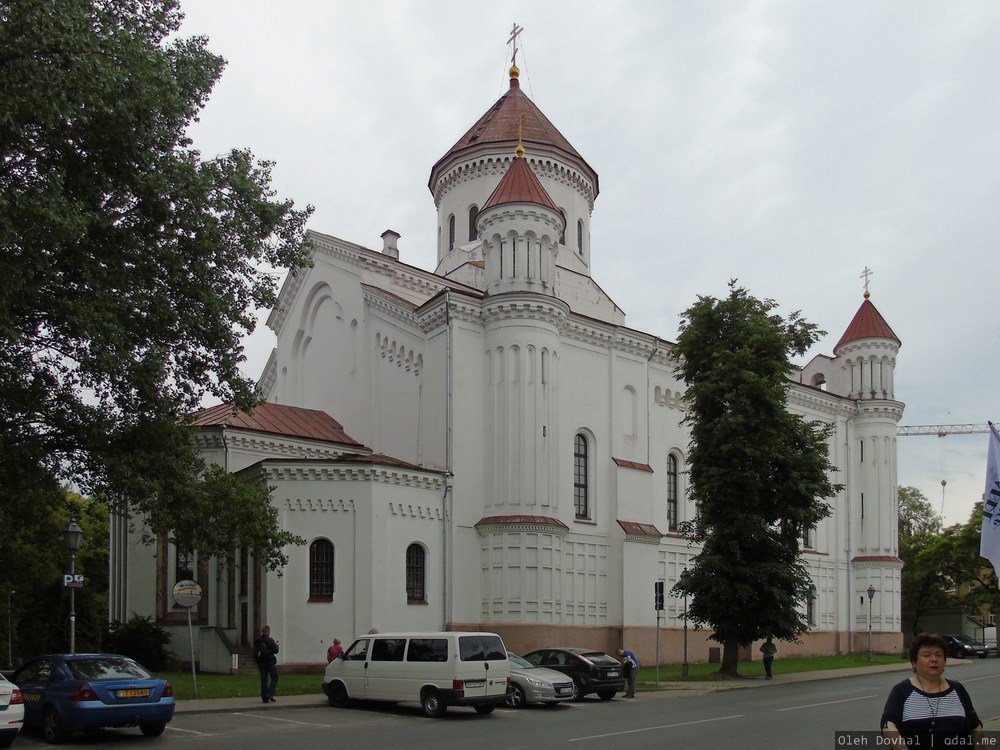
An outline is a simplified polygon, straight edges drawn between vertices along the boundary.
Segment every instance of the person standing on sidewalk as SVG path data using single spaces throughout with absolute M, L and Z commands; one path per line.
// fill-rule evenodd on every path
M 270 636 L 271 630 L 268 624 L 262 628 L 261 634 L 256 640 L 254 646 L 254 655 L 260 672 L 261 688 L 261 698 L 263 703 L 276 702 L 275 695 L 278 682 L 278 674 L 276 664 L 276 654 L 280 651 L 277 641 Z
M 624 697 L 629 698 L 634 698 L 635 694 L 639 664 L 634 652 L 630 650 L 618 649 L 617 654 L 622 662 L 624 675 L 626 679 L 626 691 Z
M 765 678 L 770 681 L 773 677 L 772 668 L 777 650 L 777 646 L 773 642 L 771 636 L 768 636 L 764 644 L 760 646 L 759 650 L 763 655 L 763 663 L 765 670 Z

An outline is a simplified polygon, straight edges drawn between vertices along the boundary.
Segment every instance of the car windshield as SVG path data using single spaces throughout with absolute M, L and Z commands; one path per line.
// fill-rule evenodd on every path
M 974 643 L 973 639 L 967 635 L 964 634 L 955 636 L 953 637 L 958 641 L 964 643 Z
M 91 680 L 133 678 L 145 679 L 152 678 L 152 674 L 130 659 L 118 657 L 94 657 L 88 658 L 67 660 L 66 665 L 76 679 Z
M 538 667 L 522 657 L 508 651 L 508 656 L 512 667 L 517 667 L 527 669 L 534 669 Z

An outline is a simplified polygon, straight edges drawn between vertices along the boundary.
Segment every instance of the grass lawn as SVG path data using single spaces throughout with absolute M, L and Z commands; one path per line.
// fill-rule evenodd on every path
M 258 675 L 231 675 L 197 674 L 198 698 L 259 697 L 260 684 Z M 796 672 L 837 669 L 868 666 L 867 655 L 863 654 L 806 658 L 775 659 L 774 673 L 778 675 Z M 279 670 L 278 698 L 284 695 L 322 694 L 322 674 L 296 674 L 284 673 Z M 191 672 L 159 673 L 171 682 L 176 700 L 181 700 L 194 698 Z M 689 681 L 704 681 L 727 679 L 718 675 L 719 664 L 693 664 L 689 665 Z M 659 682 L 682 681 L 682 668 L 680 664 L 660 665 Z M 642 667 L 639 672 L 638 689 L 652 689 L 656 681 L 656 667 Z M 759 661 L 739 663 L 738 671 L 741 677 L 762 677 L 763 664 Z M 872 665 L 903 663 L 899 656 L 875 654 Z
M 866 653 L 847 655 L 801 658 L 775 659 L 773 670 L 775 675 L 799 672 L 864 667 L 869 666 Z M 691 663 L 689 667 L 689 681 L 707 681 L 731 678 L 718 675 L 720 664 Z M 762 677 L 764 673 L 762 661 L 758 660 L 751 662 L 741 662 L 738 666 L 739 677 Z M 660 665 L 659 681 L 682 681 L 682 665 L 678 664 Z M 904 661 L 897 655 L 874 654 L 871 665 L 900 664 Z M 639 674 L 638 683 L 656 684 L 656 667 L 641 667 Z

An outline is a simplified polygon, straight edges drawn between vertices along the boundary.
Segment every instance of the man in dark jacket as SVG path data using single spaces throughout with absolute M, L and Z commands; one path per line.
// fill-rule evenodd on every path
M 263 703 L 276 702 L 275 696 L 278 680 L 278 674 L 276 664 L 276 655 L 279 650 L 278 642 L 270 636 L 271 628 L 266 624 L 262 629 L 261 635 L 256 639 L 254 646 L 254 655 L 259 668 L 261 683 L 261 697 Z

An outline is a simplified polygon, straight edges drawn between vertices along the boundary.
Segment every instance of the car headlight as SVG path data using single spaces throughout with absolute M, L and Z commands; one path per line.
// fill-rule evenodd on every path
M 541 680 L 536 679 L 531 677 L 526 677 L 525 679 L 528 683 L 534 687 L 539 688 L 547 687 L 547 683 Z

